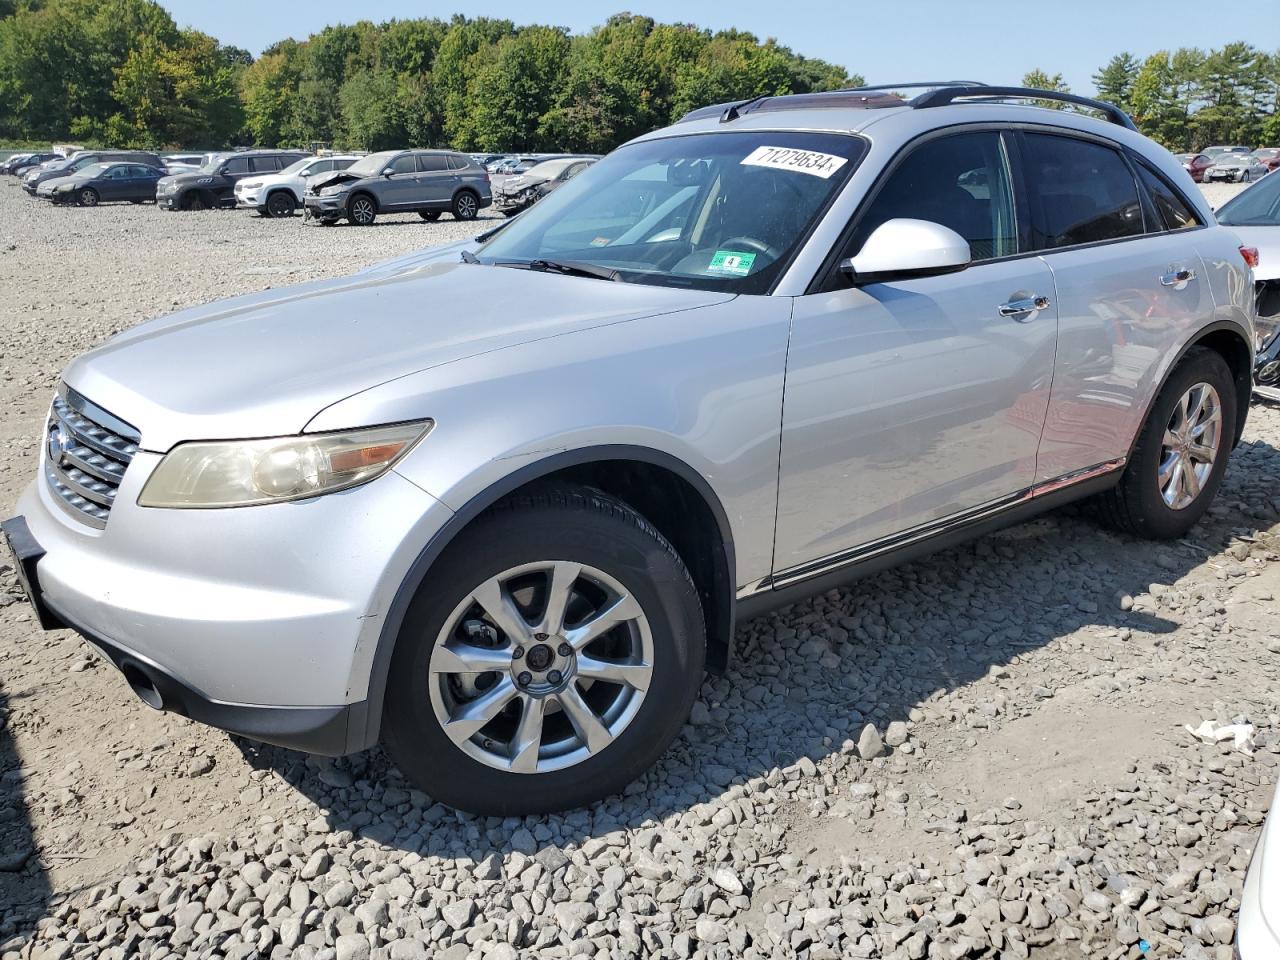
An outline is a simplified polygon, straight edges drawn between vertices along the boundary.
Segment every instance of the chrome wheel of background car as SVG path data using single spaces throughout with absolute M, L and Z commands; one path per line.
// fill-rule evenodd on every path
M 463 192 L 455 199 L 454 206 L 454 213 L 457 218 L 463 220 L 470 220 L 475 218 L 478 212 L 478 205 L 476 199 L 472 194 Z
M 544 561 L 508 569 L 475 588 L 449 615 L 429 658 L 429 694 L 436 719 L 449 739 L 472 758 L 506 772 L 535 774 L 567 768 L 603 751 L 630 723 L 642 704 L 653 673 L 653 641 L 649 623 L 635 598 L 613 578 L 597 568 L 569 561 Z
M 350 209 L 351 219 L 359 225 L 369 225 L 374 221 L 376 213 L 372 200 L 362 196 L 354 199 L 351 204 Z
M 86 188 L 81 190 L 78 196 L 78 201 L 80 205 L 89 207 L 96 206 L 99 201 L 99 196 L 96 191 L 91 188 Z
M 1189 388 L 1175 407 L 1164 433 L 1158 469 L 1158 482 L 1164 502 L 1172 509 L 1179 510 L 1188 506 L 1198 498 L 1214 467 L 1221 443 L 1223 417 L 1221 400 L 1215 388 L 1208 383 L 1199 382 Z

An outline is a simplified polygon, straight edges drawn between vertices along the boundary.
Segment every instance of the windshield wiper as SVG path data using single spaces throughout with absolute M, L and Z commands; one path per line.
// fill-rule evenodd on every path
M 610 268 L 602 267 L 587 263 L 541 259 L 534 259 L 528 262 L 528 269 L 538 271 L 559 273 L 565 275 L 583 276 L 613 281 L 617 281 L 621 278 L 618 271 Z

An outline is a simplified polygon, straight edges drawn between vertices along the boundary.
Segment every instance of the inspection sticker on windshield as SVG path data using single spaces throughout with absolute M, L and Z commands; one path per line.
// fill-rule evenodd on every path
M 751 165 L 804 173 L 826 179 L 836 172 L 847 162 L 847 158 L 820 152 L 773 146 L 760 146 L 741 161 L 741 165 Z
M 748 276 L 757 254 L 723 250 L 716 250 L 708 265 L 708 270 L 738 276 Z

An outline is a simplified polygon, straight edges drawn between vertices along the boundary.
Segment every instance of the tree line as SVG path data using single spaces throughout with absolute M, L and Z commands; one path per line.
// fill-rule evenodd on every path
M 196 30 L 181 28 L 155 0 L 0 0 L 0 138 L 32 141 L 63 139 L 135 147 L 303 146 L 319 141 L 350 149 L 447 145 L 471 151 L 560 150 L 602 152 L 704 104 L 758 96 L 836 89 L 863 82 L 845 69 L 736 29 L 714 32 L 689 24 L 667 24 L 623 12 L 584 34 L 497 18 L 408 19 L 329 26 L 303 40 L 283 39 L 256 57 Z M 1129 110 L 1143 131 L 1173 149 L 1195 149 L 1211 143 L 1276 143 L 1280 138 L 1280 58 L 1239 42 L 1217 50 L 1180 49 L 1140 59 L 1120 53 L 1094 74 L 1099 95 Z M 1023 79 L 1027 85 L 1066 90 L 1061 77 L 1034 70 Z

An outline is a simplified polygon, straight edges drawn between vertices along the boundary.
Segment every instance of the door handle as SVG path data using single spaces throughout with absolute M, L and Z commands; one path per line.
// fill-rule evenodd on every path
M 1187 283 L 1196 279 L 1196 275 L 1193 269 L 1186 268 L 1170 271 L 1164 274 L 1160 278 L 1161 284 L 1165 286 L 1176 286 Z
M 1021 323 L 1031 320 L 1042 310 L 1047 309 L 1051 304 L 1050 298 L 1043 296 L 1034 296 L 1012 300 L 1000 305 L 997 310 L 1001 316 L 1017 318 Z

